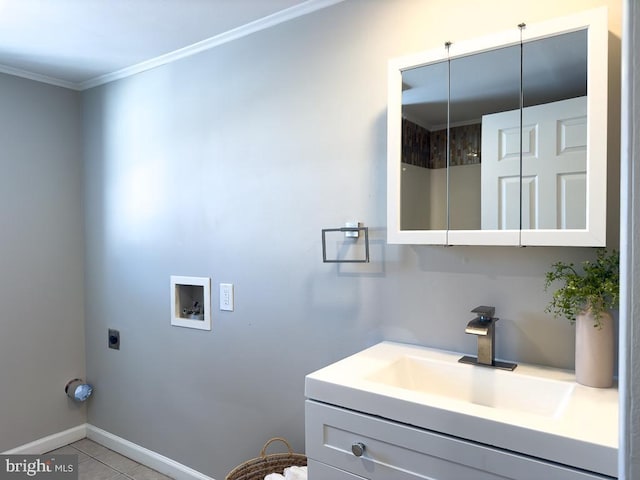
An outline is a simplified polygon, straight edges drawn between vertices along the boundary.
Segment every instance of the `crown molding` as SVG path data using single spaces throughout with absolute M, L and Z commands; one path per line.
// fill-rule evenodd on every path
M 73 82 L 0 64 L 0 73 L 3 73 L 77 91 L 82 91 L 131 76 L 199 53 L 254 33 L 344 1 L 345 0 L 308 0 L 303 3 L 283 10 L 223 33 L 188 46 L 131 66 L 81 82 Z
M 0 64 L 0 73 L 3 73 L 43 83 L 74 90 L 81 90 L 81 86 L 80 84 L 32 72 Z
M 75 84 L 75 88 L 79 90 L 85 90 L 128 77 L 199 53 L 254 33 L 302 16 L 344 1 L 345 0 L 308 0 L 308 1 L 262 18 L 231 30 L 188 46 L 154 58 L 117 71 Z

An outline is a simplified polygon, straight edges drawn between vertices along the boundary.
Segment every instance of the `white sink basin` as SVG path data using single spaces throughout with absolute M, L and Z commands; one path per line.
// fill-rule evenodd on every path
M 574 388 L 574 384 L 541 378 L 519 375 L 509 372 L 483 367 L 405 355 L 369 375 L 366 379 L 390 386 L 429 394 L 447 397 L 453 400 L 495 408 L 533 414 L 555 417 L 562 413 Z
M 521 363 L 513 372 L 459 363 L 460 353 L 389 342 L 383 342 L 310 374 L 305 378 L 305 395 L 309 399 L 376 416 L 502 449 L 513 451 L 613 477 L 617 477 L 618 417 L 618 389 L 597 389 L 576 384 L 574 372 Z

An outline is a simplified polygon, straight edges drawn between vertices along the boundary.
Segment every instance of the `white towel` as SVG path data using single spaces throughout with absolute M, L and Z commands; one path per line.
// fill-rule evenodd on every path
M 292 466 L 284 469 L 284 480 L 307 480 L 307 467 Z
M 284 480 L 285 478 L 282 474 L 276 473 L 273 473 L 269 474 L 264 477 L 264 480 Z

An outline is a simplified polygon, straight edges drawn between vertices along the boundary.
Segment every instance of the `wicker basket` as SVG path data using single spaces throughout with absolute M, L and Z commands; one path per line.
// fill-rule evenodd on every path
M 226 475 L 225 480 L 264 480 L 265 476 L 271 473 L 276 473 L 283 474 L 284 468 L 292 466 L 307 466 L 307 457 L 302 454 L 294 453 L 290 444 L 284 438 L 278 437 L 274 437 L 266 442 L 261 451 L 259 457 L 249 460 L 239 465 Z M 288 453 L 266 454 L 266 450 L 271 443 L 276 441 L 280 441 L 284 443 L 288 449 Z

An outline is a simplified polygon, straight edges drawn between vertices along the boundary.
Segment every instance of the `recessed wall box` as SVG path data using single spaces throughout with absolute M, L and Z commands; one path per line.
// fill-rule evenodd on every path
M 211 330 L 211 305 L 210 278 L 203 277 L 171 276 L 171 325 L 204 330 Z

